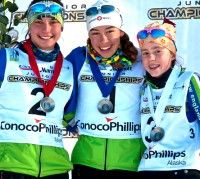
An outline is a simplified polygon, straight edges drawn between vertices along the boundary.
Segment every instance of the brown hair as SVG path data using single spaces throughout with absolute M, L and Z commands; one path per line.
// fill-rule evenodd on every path
M 138 50 L 137 49 L 129 39 L 129 37 L 125 32 L 124 35 L 121 37 L 120 42 L 122 51 L 126 57 L 130 59 L 133 64 L 136 61 L 138 53 Z M 91 47 L 92 46 L 91 43 L 91 41 L 89 37 L 87 40 L 87 45 L 88 43 Z
M 124 34 L 121 38 L 121 47 L 123 52 L 125 56 L 129 58 L 132 62 L 133 63 L 135 62 L 138 54 L 138 50 L 137 49 L 134 45 L 130 40 L 128 34 L 124 33 Z

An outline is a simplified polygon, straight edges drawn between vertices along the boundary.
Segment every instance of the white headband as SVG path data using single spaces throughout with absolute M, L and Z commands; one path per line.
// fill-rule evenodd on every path
M 87 16 L 87 12 L 86 14 L 86 18 L 87 28 L 88 32 L 93 28 L 100 26 L 102 26 L 107 25 L 116 27 L 122 30 L 123 30 L 123 21 L 122 17 L 120 13 L 120 10 L 112 4 L 107 0 L 98 0 L 97 2 L 88 8 L 87 9 L 86 11 L 94 7 L 96 7 L 98 11 L 98 13 L 93 15 L 94 14 Z M 106 5 L 111 6 L 113 7 L 113 11 L 107 13 L 103 13 L 101 9 L 101 8 Z

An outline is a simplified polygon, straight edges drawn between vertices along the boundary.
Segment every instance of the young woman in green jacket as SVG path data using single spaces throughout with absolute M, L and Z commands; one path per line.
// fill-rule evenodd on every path
M 63 15 L 63 4 L 58 0 L 43 1 L 41 0 L 33 0 L 29 6 L 27 11 L 28 29 L 28 34 L 29 38 L 19 44 L 18 48 L 6 48 L 0 50 L 1 63 L 0 64 L 0 80 L 1 82 L 0 93 L 0 167 L 1 179 L 33 179 L 37 178 L 54 179 L 68 179 L 68 173 L 72 168 L 72 164 L 69 159 L 69 156 L 63 145 L 62 138 L 63 123 L 68 121 L 73 116 L 75 107 L 74 94 L 74 82 L 72 64 L 64 60 L 57 42 L 60 37 L 63 27 L 64 22 Z
M 78 104 L 75 118 L 78 129 L 80 135 L 72 153 L 72 160 L 74 167 L 72 174 L 72 179 L 95 178 L 139 178 L 137 171 L 143 150 L 143 144 L 141 140 L 140 125 L 139 102 L 140 104 L 139 91 L 143 81 L 143 68 L 140 60 L 137 59 L 137 50 L 130 40 L 123 28 L 123 20 L 119 10 L 112 2 L 100 0 L 86 10 L 86 20 L 89 37 L 87 42 L 87 46 L 74 49 L 67 57 L 74 66 L 75 72 L 78 76 Z

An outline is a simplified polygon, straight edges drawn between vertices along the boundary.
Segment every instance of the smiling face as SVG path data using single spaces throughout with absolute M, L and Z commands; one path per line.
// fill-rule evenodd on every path
M 117 50 L 120 46 L 120 39 L 124 34 L 124 32 L 115 27 L 111 26 L 100 26 L 94 28 L 89 31 L 89 39 L 90 37 L 92 47 L 96 50 L 98 54 L 105 58 L 108 58 L 112 56 Z
M 36 19 L 33 23 L 31 23 L 29 30 L 30 36 L 32 41 L 35 46 L 43 50 L 53 50 L 56 43 L 60 37 L 61 36 L 62 28 L 61 24 L 55 19 L 53 19 L 50 17 L 44 17 L 40 19 Z
M 142 56 L 142 60 L 144 67 L 149 74 L 153 77 L 159 77 L 167 71 L 172 65 L 172 61 L 175 60 L 175 56 L 166 48 L 165 48 L 160 45 L 154 43 L 148 42 L 150 43 L 145 43 L 145 44 L 141 49 Z

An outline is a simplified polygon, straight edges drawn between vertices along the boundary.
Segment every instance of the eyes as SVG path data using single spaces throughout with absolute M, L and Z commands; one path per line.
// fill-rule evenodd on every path
M 143 58 L 147 58 L 151 56 L 151 54 L 152 54 L 157 57 L 163 55 L 163 54 L 165 51 L 165 49 L 161 48 L 157 48 L 152 51 L 152 52 L 148 50 L 142 50 L 142 54 L 141 52 Z
M 116 30 L 113 28 L 109 29 L 105 30 L 107 31 L 102 32 L 95 29 L 90 31 L 90 35 L 93 36 L 99 36 L 104 34 L 104 35 L 108 36 L 113 34 L 113 32 L 114 34 Z
M 33 22 L 36 24 L 40 24 L 47 23 L 45 21 L 38 19 L 37 19 Z M 59 23 L 57 20 L 53 19 L 52 19 L 47 22 L 50 24 L 55 24 Z

